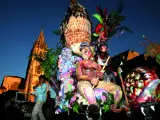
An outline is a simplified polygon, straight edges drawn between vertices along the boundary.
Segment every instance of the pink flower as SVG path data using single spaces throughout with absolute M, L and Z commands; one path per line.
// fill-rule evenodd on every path
M 72 108 L 70 104 L 68 104 L 68 108 Z
M 73 85 L 74 83 L 73 79 L 71 79 L 68 81 L 70 82 L 68 83 Z
M 100 98 L 104 101 L 106 101 L 106 96 L 101 95 L 103 96 Z
M 76 96 L 73 96 L 70 101 L 70 105 L 71 104 L 76 100 Z

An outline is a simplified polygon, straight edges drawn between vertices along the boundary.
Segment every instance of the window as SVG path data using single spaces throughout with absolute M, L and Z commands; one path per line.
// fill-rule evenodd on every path
M 42 50 L 44 47 L 44 46 L 41 42 L 40 47 Z
M 40 55 L 41 58 L 43 56 L 42 51 L 41 51 L 39 55 Z
M 36 72 L 37 70 L 37 74 L 40 74 L 41 72 L 41 67 L 42 66 L 38 65 L 37 68 Z

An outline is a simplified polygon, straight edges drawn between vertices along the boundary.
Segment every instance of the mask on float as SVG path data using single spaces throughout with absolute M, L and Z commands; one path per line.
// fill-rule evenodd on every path
M 61 29 L 61 34 L 63 34 L 65 39 L 65 43 L 66 47 L 72 48 L 70 49 L 76 54 L 80 55 L 81 53 L 79 48 L 81 43 L 84 42 L 90 43 L 91 41 L 91 23 L 87 10 L 76 1 L 74 0 L 75 1 L 71 1 L 70 8 L 69 6 L 66 16 L 65 14 L 65 19 L 62 21 L 60 29 Z
M 92 60 L 90 59 L 94 60 L 94 54 L 92 46 L 90 46 L 90 44 L 86 42 L 82 42 L 80 45 L 80 49 L 81 55 L 83 59 L 89 59 Z

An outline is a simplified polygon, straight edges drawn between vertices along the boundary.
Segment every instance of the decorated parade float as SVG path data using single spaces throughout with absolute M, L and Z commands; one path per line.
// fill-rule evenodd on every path
M 133 64 L 132 60 L 124 61 L 124 55 L 120 56 L 118 61 L 115 66 L 115 64 L 113 64 L 115 59 L 110 57 L 109 54 L 108 41 L 115 35 L 120 36 L 126 31 L 131 32 L 131 30 L 125 26 L 121 26 L 121 22 L 125 20 L 125 17 L 121 15 L 122 9 L 122 4 L 119 5 L 118 10 L 108 13 L 106 7 L 103 11 L 100 5 L 96 7 L 97 13 L 93 14 L 93 17 L 97 19 L 99 23 L 98 23 L 92 32 L 92 23 L 89 16 L 87 9 L 82 6 L 75 0 L 71 0 L 70 5 L 68 9 L 64 19 L 61 23 L 60 27 L 60 31 L 54 31 L 55 34 L 60 35 L 60 41 L 58 45 L 56 50 L 52 51 L 52 49 L 47 49 L 46 55 L 41 60 L 41 67 L 45 74 L 48 79 L 52 81 L 54 85 L 54 89 L 57 94 L 55 110 L 56 114 L 73 111 L 79 114 L 83 112 L 89 120 L 93 114 L 97 114 L 101 116 L 104 113 L 110 111 L 117 113 L 121 112 L 126 111 L 127 114 L 131 114 L 131 111 L 135 108 L 140 108 L 146 117 L 146 119 L 151 119 L 151 116 L 146 115 L 150 108 L 154 110 L 154 106 L 158 101 L 160 97 L 159 95 L 160 91 L 160 81 L 157 74 L 153 69 L 147 66 L 140 66 L 142 65 L 132 67 L 131 71 L 126 71 L 127 64 Z M 157 63 L 159 63 L 160 56 L 157 51 L 156 56 Z M 119 80 L 121 84 L 117 84 L 117 80 Z M 148 53 L 152 58 L 151 52 Z

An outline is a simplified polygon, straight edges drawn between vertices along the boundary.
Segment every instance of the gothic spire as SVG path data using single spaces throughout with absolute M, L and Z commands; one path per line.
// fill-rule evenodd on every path
M 44 30 L 44 27 L 42 26 L 41 31 L 43 34 Z
M 70 4 L 75 4 L 77 1 L 78 0 L 70 0 Z
M 44 27 L 42 26 L 40 34 L 38 38 L 38 42 L 39 41 L 42 43 L 44 43 Z
M 45 44 L 44 33 L 44 27 L 42 26 L 40 33 L 37 39 L 34 44 L 34 48 L 36 46 L 41 47 L 39 46 L 43 46 L 47 47 L 46 42 Z

